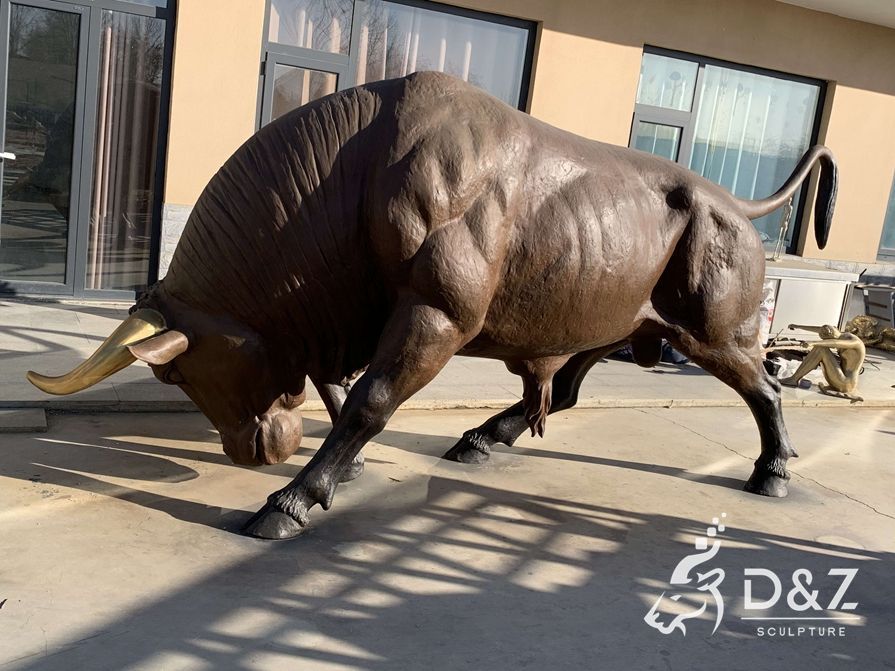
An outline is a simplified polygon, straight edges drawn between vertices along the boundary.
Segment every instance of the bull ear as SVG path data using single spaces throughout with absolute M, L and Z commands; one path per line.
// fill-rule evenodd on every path
M 170 330 L 133 345 L 128 345 L 128 349 L 133 356 L 140 360 L 153 365 L 165 365 L 187 350 L 189 344 L 187 336 L 180 331 Z

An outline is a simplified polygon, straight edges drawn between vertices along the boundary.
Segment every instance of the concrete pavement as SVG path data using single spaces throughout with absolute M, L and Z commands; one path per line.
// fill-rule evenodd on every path
M 305 445 L 288 463 L 255 470 L 232 466 L 221 452 L 218 436 L 200 414 L 52 415 L 48 433 L 0 437 L 0 668 L 13 670 L 372 669 L 798 669 L 892 669 L 895 656 L 895 564 L 895 501 L 890 493 L 895 470 L 895 410 L 789 409 L 788 426 L 802 457 L 792 461 L 791 497 L 777 501 L 745 494 L 740 488 L 757 453 L 757 432 L 746 408 L 725 408 L 577 410 L 550 416 L 546 439 L 523 437 L 516 448 L 498 447 L 490 463 L 476 468 L 438 459 L 462 431 L 489 415 L 483 410 L 429 412 L 401 410 L 367 451 L 367 472 L 357 481 L 340 487 L 332 511 L 313 510 L 311 529 L 292 542 L 263 542 L 236 535 L 239 525 L 306 462 L 329 428 L 324 414 L 307 415 Z M 716 516 L 725 522 L 719 553 L 699 570 L 724 569 L 718 589 L 725 611 L 714 635 L 717 604 L 708 592 L 668 586 L 668 578 Z M 744 569 L 769 569 L 781 578 L 782 596 L 770 611 L 745 610 Z M 663 610 L 690 610 L 707 600 L 707 611 L 666 636 L 646 624 L 643 617 L 664 590 Z M 794 570 L 809 570 L 820 611 L 796 611 L 786 604 Z M 858 569 L 841 603 L 857 602 L 855 609 L 826 610 L 843 578 L 827 575 L 833 568 Z M 771 583 L 755 577 L 755 599 L 771 597 Z M 745 620 L 754 617 L 830 617 L 836 620 Z M 678 606 L 667 599 L 676 591 L 685 593 Z
M 191 410 L 195 407 L 178 388 L 159 383 L 145 364 L 137 363 L 88 390 L 71 396 L 55 397 L 44 394 L 24 381 L 25 372 L 31 368 L 50 375 L 67 372 L 90 354 L 126 315 L 126 305 L 45 303 L 0 301 L 0 408 L 29 408 L 86 411 L 156 411 Z M 662 364 L 648 371 L 629 363 L 610 360 L 596 364 L 582 386 L 578 407 L 667 407 L 678 406 L 717 407 L 742 405 L 737 394 L 695 365 L 677 366 Z M 520 399 L 521 382 L 499 362 L 456 356 L 434 380 L 405 404 L 404 408 L 502 408 Z M 865 407 L 895 407 L 895 356 L 871 349 L 860 385 Z M 850 402 L 821 394 L 815 386 L 810 389 L 784 389 L 783 400 L 785 407 L 848 407 Z M 324 408 L 309 384 L 308 411 Z M 812 377 L 820 379 L 819 370 Z

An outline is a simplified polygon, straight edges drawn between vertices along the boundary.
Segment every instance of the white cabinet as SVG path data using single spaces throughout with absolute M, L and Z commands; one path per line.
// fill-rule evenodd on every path
M 766 279 L 777 283 L 775 310 L 770 331 L 772 337 L 779 335 L 804 337 L 805 331 L 789 331 L 788 324 L 813 325 L 817 326 L 827 324 L 840 327 L 846 302 L 850 295 L 852 284 L 858 281 L 858 274 L 829 269 L 797 261 L 784 260 L 779 262 L 767 261 Z

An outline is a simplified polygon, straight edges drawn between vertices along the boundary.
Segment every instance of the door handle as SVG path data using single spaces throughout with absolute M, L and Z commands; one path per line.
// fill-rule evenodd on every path
M 0 152 L 0 160 L 16 160 L 16 156 L 14 153 L 8 152 Z

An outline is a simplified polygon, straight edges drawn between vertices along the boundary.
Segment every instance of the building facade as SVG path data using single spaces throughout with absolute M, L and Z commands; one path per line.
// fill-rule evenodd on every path
M 260 126 L 309 100 L 362 83 L 428 69 L 454 73 L 544 121 L 591 139 L 648 150 L 679 162 L 747 198 L 762 198 L 779 188 L 807 147 L 817 142 L 830 146 L 839 161 L 841 184 L 829 245 L 818 251 L 809 232 L 814 185 L 808 183 L 796 199 L 788 222 L 781 210 L 755 223 L 769 251 L 777 247 L 813 263 L 847 267 L 885 278 L 895 273 L 895 9 L 888 0 L 675 0 L 464 0 L 448 4 L 416 0 L 176 0 L 2 0 L 4 145 L 3 188 L 0 210 L 0 290 L 24 294 L 126 298 L 164 274 L 185 222 L 203 187 L 228 156 Z

